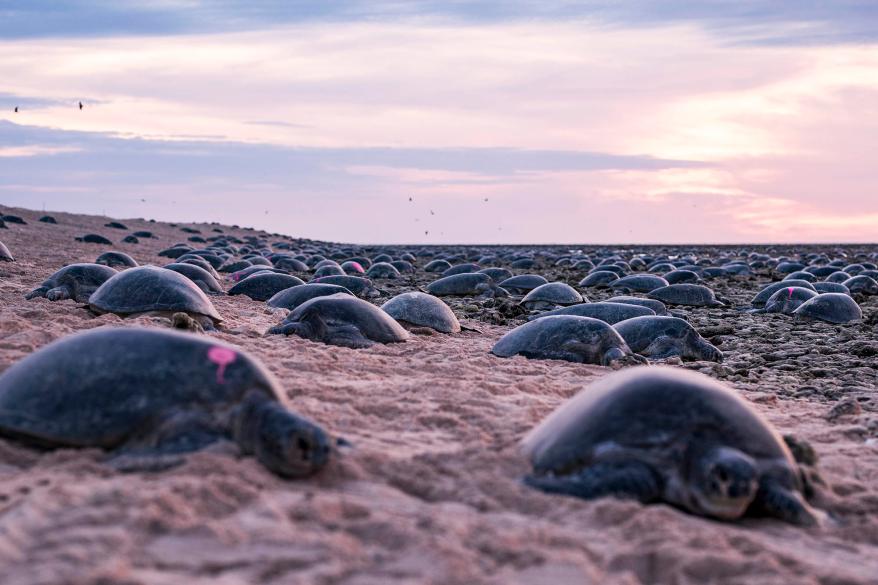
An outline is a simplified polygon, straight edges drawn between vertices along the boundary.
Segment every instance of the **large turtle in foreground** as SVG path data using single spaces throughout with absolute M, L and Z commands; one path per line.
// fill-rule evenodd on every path
M 24 358 L 0 375 L 0 436 L 40 448 L 99 447 L 111 452 L 110 463 L 122 470 L 159 470 L 183 462 L 182 455 L 221 441 L 235 442 L 243 454 L 252 455 L 273 472 L 286 477 L 305 477 L 319 470 L 327 463 L 331 450 L 330 439 L 320 427 L 288 411 L 281 402 L 282 389 L 262 365 L 235 347 L 214 340 L 188 334 L 145 328 L 101 328 L 65 337 Z
M 46 298 L 51 301 L 57 301 L 71 299 L 83 303 L 88 303 L 91 295 L 103 284 L 118 273 L 115 269 L 105 265 L 89 263 L 78 263 L 63 267 L 54 273 L 39 286 L 26 295 L 25 299 Z
M 409 337 L 408 332 L 385 312 L 368 302 L 353 296 L 339 293 L 327 296 L 319 296 L 302 303 L 292 311 L 281 324 L 269 330 L 269 334 L 293 334 L 315 341 L 357 349 L 371 346 L 374 342 L 389 343 L 406 341 Z
M 184 313 L 205 329 L 212 329 L 223 320 L 203 291 L 187 277 L 174 271 L 152 266 L 141 266 L 120 272 L 102 284 L 91 296 L 88 301 L 90 309 L 97 314 L 114 313 L 125 317 L 146 314 L 173 317 L 175 313 Z
M 523 441 L 524 451 L 533 465 L 533 473 L 524 479 L 528 485 L 549 492 L 590 499 L 608 496 L 635 499 L 644 503 L 665 502 L 693 513 L 733 521 L 746 514 L 767 515 L 801 525 L 817 524 L 821 514 L 809 506 L 803 496 L 803 475 L 780 435 L 734 391 L 703 374 L 661 366 L 632 368 L 604 376 L 561 406 L 543 421 Z

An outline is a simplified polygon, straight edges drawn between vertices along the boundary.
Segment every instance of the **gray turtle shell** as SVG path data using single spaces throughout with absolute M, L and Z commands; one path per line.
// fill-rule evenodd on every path
M 772 283 L 766 286 L 756 294 L 751 301 L 751 305 L 758 308 L 763 307 L 771 296 L 777 291 L 783 288 L 792 287 L 799 287 L 814 290 L 814 285 L 808 281 L 802 280 L 791 280 L 787 281 L 781 281 Z
M 618 333 L 608 324 L 597 319 L 570 315 L 553 315 L 534 320 L 519 326 L 505 334 L 492 348 L 492 353 L 500 357 L 510 357 L 517 355 L 538 359 L 555 359 L 575 362 L 608 365 L 611 360 L 620 358 L 631 353 L 627 345 Z
M 649 308 L 657 315 L 664 316 L 669 315 L 666 305 L 662 302 L 658 300 L 623 295 L 621 296 L 615 296 L 606 300 L 606 302 L 619 303 L 640 306 Z
M 664 274 L 664 278 L 669 284 L 692 283 L 697 283 L 701 280 L 698 273 L 689 269 L 677 269 Z
M 135 433 L 188 410 L 208 413 L 228 410 L 251 391 L 261 392 L 271 400 L 278 400 L 279 387 L 265 368 L 237 348 L 210 338 L 162 330 L 141 328 L 101 328 L 65 337 L 44 347 L 13 365 L 0 376 L 0 434 L 42 446 L 115 447 L 127 441 Z M 217 364 L 210 360 L 207 352 L 216 347 L 232 352 L 233 358 L 224 368 L 220 378 Z
M 233 286 L 228 292 L 229 295 L 237 295 L 241 294 L 249 297 L 254 300 L 261 301 L 266 301 L 282 290 L 292 287 L 305 285 L 304 281 L 294 276 L 269 272 L 264 274 L 254 274 L 242 280 Z
M 380 308 L 395 320 L 433 329 L 445 333 L 458 333 L 461 329 L 459 321 L 451 309 L 442 301 L 434 296 L 417 291 L 399 294 L 383 304 Z
M 512 272 L 505 268 L 497 267 L 491 267 L 485 268 L 478 272 L 486 274 L 490 277 L 496 282 L 500 282 L 513 277 Z
M 562 282 L 551 282 L 539 286 L 530 291 L 522 300 L 521 304 L 529 308 L 533 305 L 536 306 L 543 303 L 550 305 L 561 305 L 563 306 L 576 304 L 584 302 L 582 295 L 573 288 L 567 284 Z
M 815 290 L 802 287 L 784 287 L 774 292 L 765 305 L 764 311 L 767 313 L 773 313 L 792 314 L 802 304 L 808 300 L 818 295 Z
M 614 281 L 620 279 L 616 272 L 601 269 L 590 273 L 578 283 L 580 287 L 607 287 Z
M 677 447 L 708 438 L 746 453 L 758 461 L 768 461 L 774 472 L 786 475 L 796 485 L 797 468 L 789 450 L 779 435 L 766 421 L 732 390 L 703 374 L 665 366 L 632 367 L 602 377 L 555 410 L 525 437 L 521 445 L 536 471 L 565 473 L 623 455 L 648 462 L 652 468 L 680 475 L 686 463 Z
M 435 259 L 428 263 L 423 269 L 427 272 L 443 272 L 451 268 L 451 264 L 445 260 L 441 259 Z
M 267 305 L 276 308 L 294 309 L 303 303 L 313 298 L 338 294 L 344 294 L 353 296 L 353 293 L 346 288 L 336 285 L 321 283 L 308 283 L 302 286 L 296 286 L 288 288 L 278 292 L 267 301 Z
M 78 263 L 63 267 L 54 273 L 37 288 L 26 295 L 27 299 L 45 297 L 56 300 L 46 296 L 51 289 L 61 288 L 66 289 L 67 297 L 81 303 L 88 303 L 91 296 L 96 290 L 108 280 L 117 274 L 116 270 L 108 266 L 89 263 Z
M 443 276 L 447 277 L 459 274 L 472 273 L 478 272 L 482 268 L 478 264 L 472 263 L 465 263 L 463 264 L 454 265 L 442 272 Z
M 485 293 L 495 288 L 494 281 L 486 274 L 475 272 L 469 272 L 449 276 L 445 276 L 428 284 L 426 288 L 429 293 L 437 296 L 456 295 L 473 295 Z
M 400 277 L 401 275 L 398 269 L 388 262 L 376 262 L 366 271 L 366 275 L 370 278 L 374 278 L 395 279 Z
M 716 299 L 713 291 L 709 288 L 702 285 L 685 283 L 671 285 L 653 290 L 647 295 L 651 298 L 659 300 L 668 304 L 673 304 L 689 306 L 726 306 Z
M 95 260 L 95 264 L 100 264 L 112 267 L 116 266 L 135 267 L 139 265 L 131 256 L 122 252 L 114 251 L 110 251 L 102 254 Z
M 376 296 L 380 293 L 375 289 L 371 280 L 366 278 L 348 275 L 338 275 L 313 279 L 310 283 L 332 284 L 344 287 L 359 297 Z
M 153 266 L 139 266 L 116 274 L 101 285 L 90 297 L 89 304 L 92 310 L 99 313 L 113 313 L 124 315 L 155 311 L 176 311 L 202 315 L 210 318 L 217 324 L 222 319 L 204 292 L 188 278 L 176 272 Z
M 878 281 L 866 275 L 858 275 L 850 278 L 842 283 L 852 293 L 856 293 L 868 295 L 878 295 Z
M 722 361 L 723 357 L 722 352 L 706 340 L 685 320 L 670 316 L 640 316 L 616 323 L 612 326 L 623 338 L 631 350 L 644 356 L 660 358 L 678 356 L 687 359 L 717 361 Z
M 406 341 L 409 336 L 408 332 L 386 313 L 374 305 L 357 297 L 343 294 L 315 297 L 301 304 L 289 314 L 280 327 L 269 331 L 278 333 L 284 325 L 304 323 L 307 327 L 292 331 L 311 340 L 337 345 L 352 347 L 362 347 L 367 346 L 357 342 L 349 343 L 353 336 L 357 337 L 361 336 L 371 342 L 389 343 Z
M 208 294 L 224 294 L 224 290 L 218 281 L 214 278 L 212 274 L 200 266 L 189 263 L 173 263 L 162 266 L 164 269 L 171 270 L 185 276 L 191 280 L 204 292 Z
M 593 303 L 584 303 L 561 308 L 538 314 L 530 318 L 531 320 L 553 315 L 571 315 L 595 318 L 612 325 L 616 323 L 633 317 L 655 315 L 654 311 L 648 307 L 614 302 L 597 302 Z
M 543 276 L 535 274 L 522 274 L 507 278 L 499 283 L 499 286 L 510 292 L 517 294 L 526 293 L 548 282 Z M 480 272 L 487 274 L 484 270 Z
M 825 282 L 818 282 L 813 284 L 814 290 L 818 293 L 837 293 L 850 294 L 850 290 L 842 284 L 835 282 Z
M 649 274 L 638 274 L 625 276 L 609 282 L 611 288 L 616 289 L 625 289 L 637 292 L 647 293 L 661 287 L 668 286 L 669 282 L 664 278 L 660 276 Z
M 837 324 L 861 321 L 863 317 L 862 310 L 852 297 L 843 293 L 822 293 L 807 301 L 797 308 L 793 314 L 797 321 L 803 321 L 811 319 L 815 319 Z

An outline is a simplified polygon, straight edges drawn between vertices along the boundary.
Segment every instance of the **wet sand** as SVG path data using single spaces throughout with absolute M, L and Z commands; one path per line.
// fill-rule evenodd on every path
M 527 467 L 516 447 L 518 440 L 556 406 L 611 369 L 556 361 L 496 358 L 488 352 L 494 341 L 522 319 L 503 303 L 451 302 L 463 324 L 477 330 L 454 335 L 415 335 L 405 343 L 354 350 L 323 345 L 294 337 L 262 336 L 287 313 L 241 296 L 211 298 L 226 323 L 216 336 L 260 358 L 282 382 L 291 407 L 351 441 L 356 446 L 314 480 L 285 481 L 226 447 L 195 454 L 183 466 L 160 473 L 119 473 L 102 463 L 105 454 L 97 450 L 64 450 L 42 453 L 0 439 L 0 583 L 7 584 L 337 584 L 530 584 L 603 583 L 878 584 L 878 298 L 859 298 L 867 319 L 859 325 L 795 324 L 786 316 L 741 314 L 733 309 L 685 309 L 688 319 L 727 354 L 725 363 L 689 362 L 677 365 L 702 371 L 731 384 L 780 430 L 814 446 L 826 487 L 814 503 L 830 513 L 833 520 L 822 528 L 804 529 L 764 518 L 723 523 L 690 515 L 664 505 L 644 505 L 610 499 L 589 502 L 536 493 L 518 482 Z M 135 244 L 119 243 L 128 232 L 102 227 L 108 218 L 57 213 L 58 226 L 36 222 L 43 213 L 7 208 L 29 222 L 0 232 L 18 262 L 0 264 L 0 370 L 63 335 L 90 328 L 128 325 L 169 327 L 163 318 L 95 317 L 74 301 L 25 300 L 23 296 L 64 264 L 92 260 L 109 249 L 127 252 L 141 263 L 167 264 L 156 252 L 189 236 L 170 224 L 121 219 L 133 231 L 146 228 L 158 236 Z M 744 305 L 769 277 L 709 283 L 723 296 Z M 388 295 L 431 280 L 421 270 L 414 280 L 376 282 Z M 548 267 L 534 271 L 575 284 L 583 274 Z M 114 240 L 113 247 L 75 242 L 74 238 L 92 231 Z M 228 235 L 256 235 L 260 233 L 220 226 Z M 213 225 L 186 224 L 210 236 Z M 588 292 L 592 301 L 611 295 Z

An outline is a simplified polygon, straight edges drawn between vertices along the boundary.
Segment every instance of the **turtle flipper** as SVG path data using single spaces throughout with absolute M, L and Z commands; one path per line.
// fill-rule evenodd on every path
M 181 455 L 140 453 L 130 453 L 120 452 L 109 458 L 104 462 L 116 470 L 123 473 L 144 472 L 157 472 L 166 470 L 181 465 L 185 462 L 185 457 Z
M 634 499 L 644 503 L 659 500 L 662 489 L 660 476 L 646 464 L 634 461 L 600 463 L 590 466 L 575 474 L 564 476 L 544 476 L 526 475 L 523 481 L 527 485 L 545 492 L 568 495 L 586 499 L 591 499 L 610 496 L 625 499 Z
M 325 342 L 335 345 L 356 349 L 364 348 L 372 346 L 373 342 L 364 336 L 358 328 L 352 325 L 340 325 L 328 327 Z
M 51 301 L 57 301 L 64 300 L 72 298 L 71 292 L 68 286 L 60 286 L 55 288 L 48 290 L 45 295 L 46 298 Z
M 30 300 L 34 298 L 44 298 L 48 289 L 45 287 L 39 287 L 26 294 L 25 297 L 26 300 Z
M 810 507 L 799 493 L 788 489 L 774 482 L 762 482 L 752 505 L 754 511 L 795 524 L 805 526 L 814 526 L 823 524 L 824 516 L 818 511 Z
M 675 340 L 665 335 L 661 335 L 651 342 L 647 348 L 642 353 L 648 357 L 654 359 L 665 359 L 676 356 L 680 356 L 679 348 Z

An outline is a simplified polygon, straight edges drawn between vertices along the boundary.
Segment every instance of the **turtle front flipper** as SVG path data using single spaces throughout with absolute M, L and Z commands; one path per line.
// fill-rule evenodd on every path
M 366 348 L 372 346 L 373 342 L 363 335 L 361 331 L 356 327 L 352 325 L 337 325 L 328 327 L 325 339 L 326 343 L 356 349 Z
M 798 492 L 788 489 L 773 481 L 762 481 L 751 508 L 757 513 L 777 518 L 787 522 L 803 526 L 818 526 L 824 524 L 825 516 L 810 506 Z
M 46 298 L 51 301 L 55 301 L 66 300 L 72 298 L 71 289 L 67 286 L 61 286 L 48 290 L 45 295 Z
M 592 499 L 610 496 L 623 499 L 633 499 L 646 503 L 660 499 L 662 488 L 661 478 L 654 470 L 644 463 L 633 461 L 599 463 L 590 466 L 575 474 L 559 476 L 526 475 L 523 480 L 526 485 L 548 493 L 562 494 L 587 499 Z
M 26 300 L 30 300 L 34 298 L 45 298 L 46 294 L 49 289 L 46 287 L 39 287 L 26 294 L 25 297 Z
M 132 437 L 128 441 L 112 452 L 106 462 L 111 466 L 122 472 L 149 471 L 160 471 L 177 466 L 185 462 L 184 454 L 197 451 L 228 437 L 228 433 L 224 433 L 217 427 L 206 413 L 181 412 Z
M 647 348 L 641 352 L 643 354 L 652 359 L 665 359 L 680 355 L 679 343 L 676 339 L 663 335 L 661 335 L 651 342 Z

